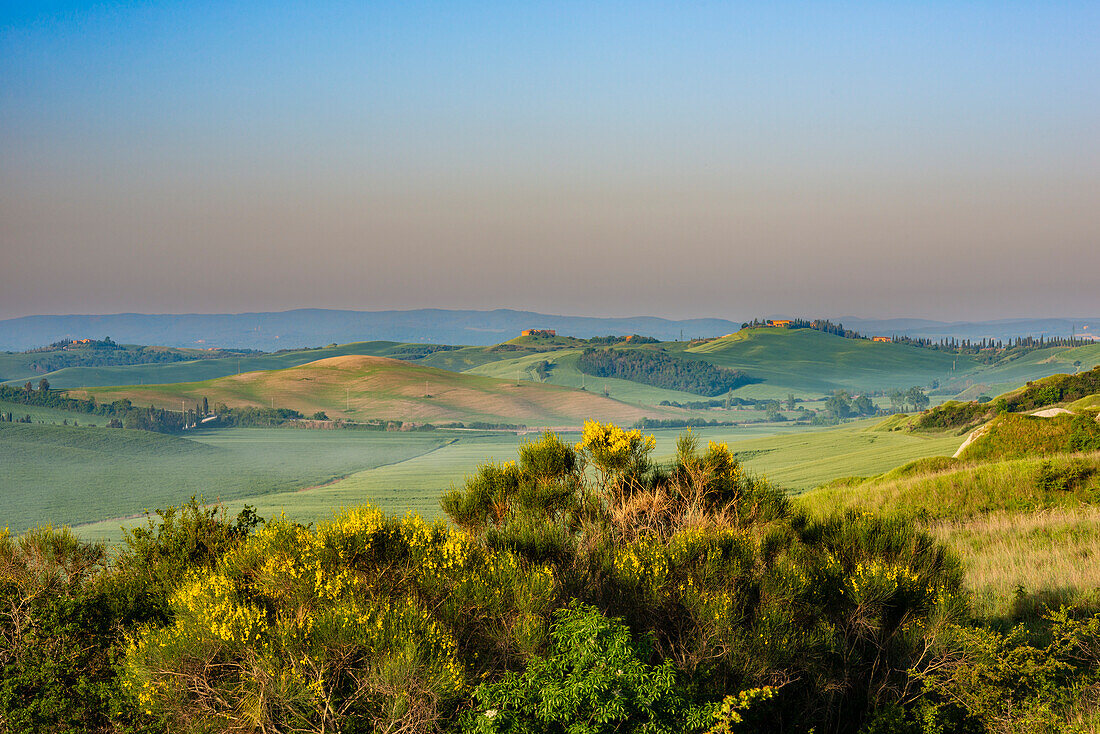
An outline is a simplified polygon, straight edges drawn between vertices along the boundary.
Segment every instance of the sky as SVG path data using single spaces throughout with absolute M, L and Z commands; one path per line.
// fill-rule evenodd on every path
M 43 313 L 232 312 L 324 307 L 366 310 L 507 307 L 571 315 L 747 318 L 763 314 L 970 319 L 1100 315 L 1100 2 L 932 2 L 807 3 L 673 2 L 62 2 L 0 4 L 0 319 Z

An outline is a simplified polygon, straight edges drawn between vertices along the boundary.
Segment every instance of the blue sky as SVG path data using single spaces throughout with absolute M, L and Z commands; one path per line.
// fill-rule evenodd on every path
M 1098 315 L 1095 278 L 1100 266 L 1100 3 L 186 3 L 9 3 L 0 13 L 0 223 L 0 318 L 36 313 L 140 311 L 241 311 L 313 306 L 380 308 L 511 306 L 563 313 L 745 316 L 774 312 L 984 318 L 1032 315 Z

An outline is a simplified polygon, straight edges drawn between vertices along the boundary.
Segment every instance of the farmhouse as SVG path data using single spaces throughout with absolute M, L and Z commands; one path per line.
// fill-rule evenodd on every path
M 792 324 L 791 320 L 768 320 L 766 325 L 773 327 L 777 327 L 788 328 Z
M 892 342 L 892 337 L 884 336 L 874 336 L 871 341 L 878 342 Z
M 556 337 L 556 330 L 544 329 L 526 329 L 521 332 L 521 336 L 544 337 Z

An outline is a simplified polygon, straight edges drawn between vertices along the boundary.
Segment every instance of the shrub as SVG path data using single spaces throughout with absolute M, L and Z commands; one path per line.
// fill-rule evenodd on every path
M 651 657 L 651 641 L 634 639 L 630 629 L 619 620 L 609 619 L 592 606 L 574 603 L 556 613 L 550 635 L 551 641 L 547 655 L 534 658 L 522 673 L 507 673 L 500 681 L 481 683 L 473 693 L 475 704 L 463 720 L 463 732 L 486 734 L 504 732 L 511 734 L 607 734 L 614 732 L 642 732 L 677 734 L 703 730 L 717 707 L 713 704 L 694 705 L 680 692 L 677 672 L 669 660 L 653 666 L 646 661 Z
M 0 731 L 86 731 L 104 728 L 109 718 L 114 674 L 111 665 L 112 618 L 103 612 L 108 606 L 93 583 L 105 564 L 104 547 L 80 542 L 68 528 L 37 527 L 16 540 L 5 531 L 0 536 Z

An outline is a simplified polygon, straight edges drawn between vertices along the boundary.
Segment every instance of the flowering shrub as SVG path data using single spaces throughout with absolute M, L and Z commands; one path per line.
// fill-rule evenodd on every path
M 674 463 L 666 470 L 649 461 L 654 439 L 611 425 L 587 422 L 581 441 L 570 449 L 549 433 L 521 448 L 519 464 L 489 464 L 442 500 L 445 511 L 480 544 L 554 569 L 560 599 L 584 600 L 605 614 L 622 619 L 638 639 L 651 639 L 654 660 L 670 662 L 702 700 L 719 701 L 729 692 L 772 686 L 776 705 L 800 710 L 803 721 L 827 720 L 892 699 L 904 686 L 924 639 L 936 635 L 939 623 L 960 613 L 955 593 L 960 578 L 957 562 L 923 534 L 906 525 L 853 514 L 816 522 L 794 512 L 786 496 L 763 480 L 747 474 L 725 444 L 711 443 L 702 451 L 690 431 L 681 438 Z M 583 465 L 597 468 L 592 482 Z
M 179 729 L 226 728 L 261 729 L 293 722 L 298 726 L 346 730 L 352 721 L 368 722 L 367 730 L 400 726 L 428 726 L 466 690 L 473 661 L 461 658 L 457 636 L 467 631 L 470 616 L 500 616 L 486 587 L 511 589 L 509 613 L 537 613 L 553 589 L 552 571 L 544 568 L 521 568 L 514 557 L 474 550 L 468 537 L 441 524 L 429 525 L 416 516 L 394 521 L 371 507 L 352 509 L 313 531 L 282 519 L 270 522 L 212 569 L 187 579 L 170 599 L 174 623 L 161 629 L 146 629 L 129 640 L 125 684 L 146 712 L 167 715 Z

